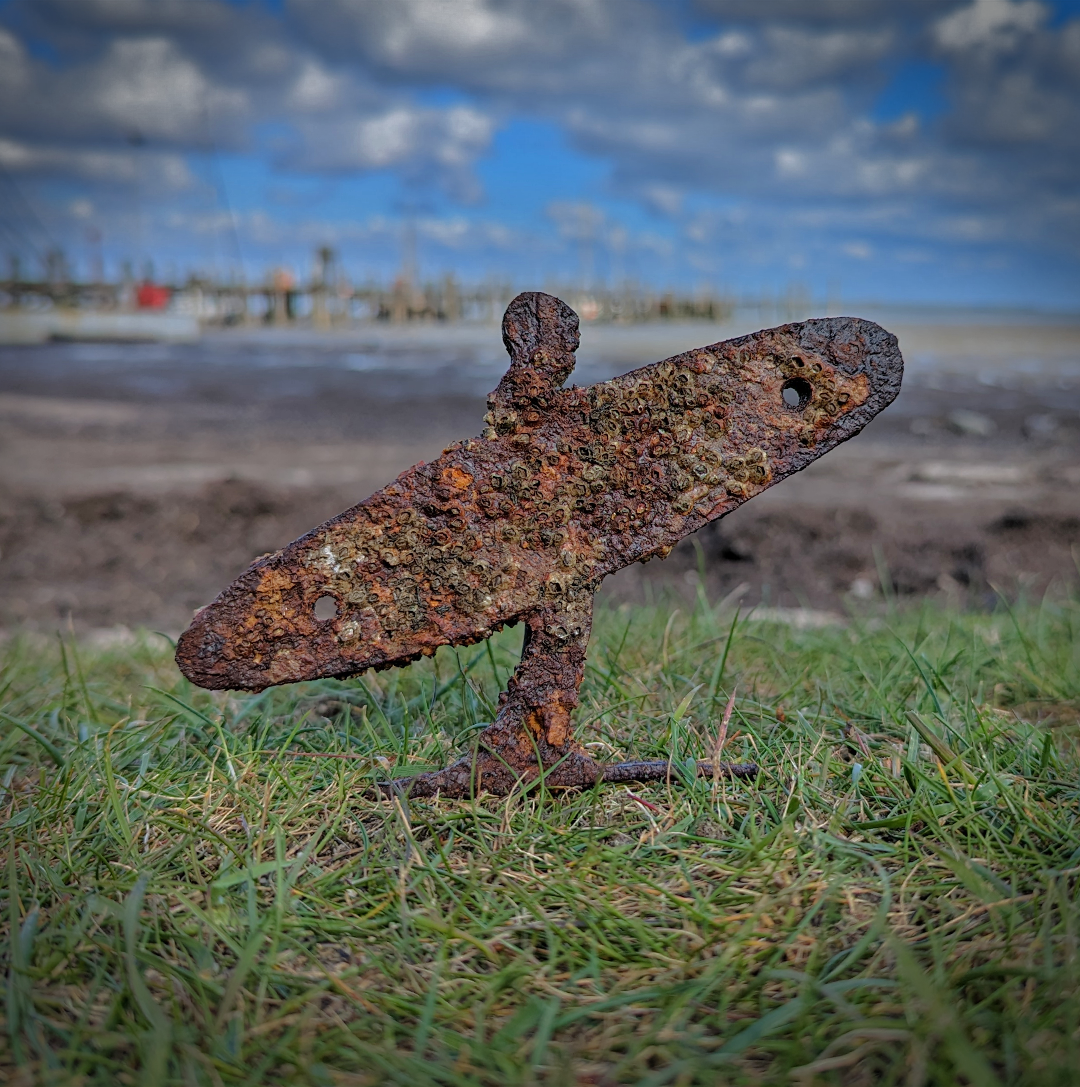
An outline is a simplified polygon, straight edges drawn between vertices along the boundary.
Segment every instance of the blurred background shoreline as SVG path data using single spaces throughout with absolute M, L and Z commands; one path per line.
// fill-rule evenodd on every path
M 362 499 L 418 460 L 430 459 L 452 440 L 480 432 L 485 397 L 507 366 L 497 324 L 488 321 L 374 320 L 323 330 L 304 325 L 209 328 L 190 340 L 155 342 L 54 342 L 0 348 L 0 630 L 50 629 L 69 624 L 80 633 L 144 626 L 174 632 L 249 562 Z M 603 598 L 613 602 L 696 594 L 700 580 L 709 597 L 789 615 L 794 622 L 834 621 L 845 612 L 928 595 L 959 606 L 991 606 L 999 590 L 1010 596 L 1058 591 L 1076 582 L 1080 508 L 1080 320 L 1063 315 L 851 305 L 854 314 L 877 320 L 898 335 L 907 365 L 900 399 L 857 438 L 680 546 L 667 561 L 632 568 L 606 582 Z M 757 329 L 776 313 L 735 305 L 718 321 L 584 322 L 574 384 L 588 384 L 682 351 Z
M 46 256 L 44 278 L 23 279 L 19 261 L 11 259 L 8 278 L 0 281 L 0 346 L 56 342 L 190 342 L 226 329 L 239 338 L 301 344 L 361 337 L 389 347 L 467 341 L 483 347 L 483 328 L 500 323 L 503 310 L 519 289 L 505 280 L 463 284 L 450 272 L 435 281 L 416 281 L 408 265 L 394 279 L 353 284 L 339 269 L 337 254 L 328 246 L 317 249 L 312 277 L 301 284 L 284 268 L 271 269 L 260 282 L 248 283 L 236 278 L 220 281 L 193 275 L 179 285 L 131 278 L 129 269 L 118 279 L 73 280 L 61 250 Z M 704 284 L 695 289 L 665 289 L 628 281 L 614 287 L 549 281 L 524 285 L 520 289 L 541 289 L 564 299 L 579 314 L 583 325 L 634 327 L 633 342 L 641 342 L 640 326 L 701 325 L 748 331 L 814 316 L 838 316 L 857 311 L 881 322 L 916 327 L 956 327 L 1013 326 L 1032 330 L 1080 325 L 1080 310 L 1047 307 L 843 300 L 834 293 L 818 297 L 797 280 L 777 294 L 740 295 Z M 608 331 L 607 341 L 619 339 Z

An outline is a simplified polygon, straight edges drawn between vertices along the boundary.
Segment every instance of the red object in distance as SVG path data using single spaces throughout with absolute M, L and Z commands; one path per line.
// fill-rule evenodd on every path
M 164 309 L 168 304 L 171 292 L 169 288 L 145 282 L 137 288 L 136 295 L 137 306 L 141 309 Z

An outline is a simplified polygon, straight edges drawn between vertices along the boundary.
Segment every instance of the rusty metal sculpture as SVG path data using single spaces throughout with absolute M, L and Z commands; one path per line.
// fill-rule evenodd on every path
M 632 563 L 667 554 L 675 543 L 851 438 L 899 392 L 903 364 L 895 337 L 871 322 L 849 318 L 812 319 L 693 350 L 591 387 L 560 388 L 573 369 L 579 340 L 577 315 L 555 296 L 526 292 L 512 301 L 504 317 L 503 336 L 512 364 L 491 396 L 482 437 L 454 443 L 430 464 L 419 463 L 376 494 L 252 566 L 197 616 L 179 641 L 176 658 L 183 673 L 199 686 L 257 691 L 272 685 L 399 666 L 446 645 L 470 645 L 517 621 L 527 625 L 521 661 L 500 700 L 496 720 L 480 734 L 476 757 L 392 784 L 414 796 L 469 796 L 481 789 L 502 795 L 543 773 L 550 786 L 584 786 L 603 780 L 657 780 L 672 773 L 668 761 L 598 765 L 574 739 L 571 720 L 583 674 L 595 592 L 604 576 Z M 756 767 L 698 764 L 698 772 L 753 776 Z

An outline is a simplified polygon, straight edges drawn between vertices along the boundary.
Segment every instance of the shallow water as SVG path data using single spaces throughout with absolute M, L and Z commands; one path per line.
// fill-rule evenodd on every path
M 307 330 L 249 329 L 210 332 L 194 343 L 59 343 L 0 347 L 0 382 L 5 389 L 34 386 L 34 391 L 105 397 L 177 396 L 196 400 L 227 374 L 247 375 L 239 390 L 247 395 L 296 395 L 316 390 L 329 374 L 357 374 L 357 382 L 376 396 L 483 395 L 498 381 L 508 362 L 497 328 L 490 324 L 404 326 L 372 325 L 321 334 Z M 1080 323 L 1031 318 L 1027 323 L 911 320 L 911 314 L 866 313 L 900 336 L 909 377 L 931 382 L 935 374 L 954 373 L 988 384 L 1048 381 L 1069 386 L 1080 382 Z M 761 328 L 758 315 L 746 315 L 734 322 L 584 326 L 573 382 L 585 385 L 680 352 Z M 247 383 L 257 374 L 256 388 Z
M 497 326 L 475 324 L 433 325 L 371 325 L 321 334 L 305 330 L 251 329 L 211 332 L 195 343 L 51 343 L 28 347 L 0 346 L 0 395 L 119 402 L 174 408 L 180 414 L 223 422 L 243 418 L 313 427 L 335 437 L 412 440 L 419 428 L 431 427 L 447 438 L 477 432 L 485 394 L 494 388 L 508 363 Z M 1024 441 L 1080 434 L 1080 324 L 1029 315 L 1023 323 L 953 314 L 950 321 L 904 311 L 868 313 L 898 335 L 906 361 L 905 386 L 896 403 L 867 429 L 868 436 L 920 440 L 928 435 Z M 727 324 L 584 325 L 573 383 L 587 385 L 694 347 L 710 344 L 760 327 L 762 314 L 748 313 Z M 984 417 L 983 433 L 966 432 L 952 424 L 966 412 Z

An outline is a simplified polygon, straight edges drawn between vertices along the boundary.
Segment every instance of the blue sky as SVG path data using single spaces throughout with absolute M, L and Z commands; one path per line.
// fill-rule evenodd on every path
M 62 245 L 77 269 L 152 261 L 159 273 L 262 276 L 275 264 L 306 277 L 316 245 L 333 244 L 352 278 L 392 276 L 402 265 L 404 236 L 413 231 L 421 276 L 499 277 L 519 287 L 624 281 L 753 295 L 802 288 L 816 297 L 1075 308 L 1080 304 L 1080 4 L 1023 0 L 248 0 L 8 0 L 0 9 L 0 244 L 33 269 L 50 245 Z

